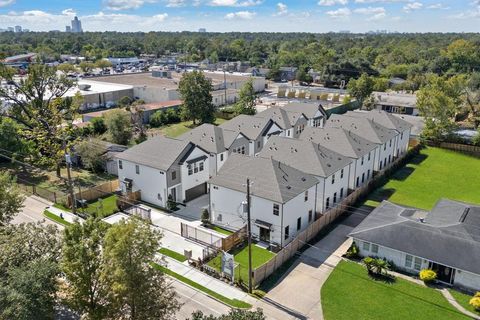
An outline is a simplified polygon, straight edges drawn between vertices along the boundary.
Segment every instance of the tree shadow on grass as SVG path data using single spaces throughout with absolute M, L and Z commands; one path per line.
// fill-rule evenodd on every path
M 372 280 L 385 283 L 388 284 L 392 284 L 396 282 L 396 277 L 390 274 L 385 274 L 369 273 L 369 276 Z
M 409 166 L 405 166 L 396 172 L 395 173 L 391 178 L 392 180 L 405 181 L 415 170 L 415 168 Z
M 392 188 L 387 188 L 381 187 L 373 192 L 369 197 L 369 199 L 378 202 L 382 202 L 383 200 L 387 200 L 395 193 L 396 189 Z
M 419 153 L 419 154 L 412 158 L 409 162 L 410 163 L 415 165 L 419 165 L 420 164 L 429 157 L 428 156 L 428 155 L 423 153 Z

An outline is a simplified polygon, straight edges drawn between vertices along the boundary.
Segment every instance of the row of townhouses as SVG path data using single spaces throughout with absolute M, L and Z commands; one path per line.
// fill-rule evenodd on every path
M 333 115 L 328 119 L 325 111 L 319 103 L 292 103 L 282 107 L 273 107 L 253 116 L 241 115 L 219 126 L 204 124 L 177 138 L 157 137 L 148 140 L 118 155 L 118 175 L 124 192 L 140 191 L 142 200 L 166 208 L 168 199 L 181 203 L 185 203 L 209 192 L 209 204 L 212 223 L 234 230 L 245 226 L 246 218 L 244 207 L 246 197 L 246 179 L 251 179 L 251 203 L 252 233 L 257 239 L 282 248 L 325 211 L 335 206 L 353 190 L 367 183 L 375 173 L 386 167 L 407 150 L 411 126 L 403 120 L 383 111 L 349 112 L 343 115 Z

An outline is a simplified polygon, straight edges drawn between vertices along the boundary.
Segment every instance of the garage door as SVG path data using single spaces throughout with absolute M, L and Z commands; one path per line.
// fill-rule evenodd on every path
M 185 191 L 186 202 L 190 201 L 203 195 L 207 193 L 207 184 L 205 183 L 202 184 L 189 189 Z

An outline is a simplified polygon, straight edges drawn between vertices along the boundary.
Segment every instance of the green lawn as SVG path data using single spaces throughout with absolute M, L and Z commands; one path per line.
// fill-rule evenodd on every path
M 157 129 L 151 129 L 150 132 L 155 133 L 159 133 L 163 135 L 175 138 L 189 131 L 194 128 L 193 122 L 191 121 L 185 121 L 183 122 L 167 125 Z M 216 125 L 219 125 L 225 122 L 226 120 L 221 118 L 217 118 L 215 122 Z
M 450 292 L 457 302 L 461 305 L 466 309 L 471 312 L 476 314 L 480 316 L 480 311 L 475 310 L 469 303 L 469 302 L 472 297 L 471 295 L 468 295 L 453 289 L 449 289 Z
M 228 236 L 229 235 L 233 234 L 233 232 L 222 228 L 221 227 L 212 225 L 213 226 L 209 226 L 208 228 L 217 232 Z
M 237 280 L 239 276 L 244 283 L 248 283 L 248 246 L 232 251 L 234 255 L 234 261 L 240 264 L 235 270 L 235 277 Z M 252 265 L 254 269 L 264 264 L 274 257 L 275 254 L 267 250 L 252 244 Z M 208 262 L 208 265 L 220 271 L 221 269 L 221 255 L 215 256 L 215 258 Z
M 343 320 L 358 319 L 381 320 L 388 319 L 445 320 L 470 319 L 457 310 L 444 298 L 440 292 L 434 289 L 418 285 L 409 281 L 398 278 L 392 284 L 372 279 L 368 276 L 365 268 L 357 263 L 341 261 L 331 274 L 321 289 L 322 305 L 323 313 L 326 320 Z
M 167 248 L 161 248 L 159 251 L 159 253 L 174 259 L 181 262 L 184 262 L 188 259 L 183 255 Z
M 234 308 L 241 308 L 248 309 L 252 307 L 250 304 L 240 300 L 235 299 L 231 299 L 219 294 L 218 293 L 207 288 L 189 279 L 162 266 L 152 262 L 153 267 L 178 280 L 205 293 L 218 300 Z
M 86 208 L 82 209 L 83 208 L 77 208 L 77 212 L 84 212 L 90 215 L 96 213 L 98 213 L 100 217 L 106 217 L 111 215 L 119 211 L 116 203 L 117 199 L 117 195 L 112 195 L 107 197 L 99 199 L 93 202 L 89 202 Z M 67 211 L 72 211 L 68 208 L 67 208 L 61 204 L 55 204 L 54 206 Z
M 58 216 L 52 213 L 47 210 L 46 209 L 43 213 L 45 217 L 66 227 L 71 225 L 71 223 L 66 221 Z
M 427 210 L 431 209 L 439 199 L 444 198 L 480 204 L 480 192 L 478 192 L 480 185 L 480 161 L 478 158 L 448 150 L 428 147 L 422 150 L 420 154 L 416 157 L 407 165 L 396 172 L 387 184 L 371 193 L 366 204 L 375 206 L 376 202 L 380 202 L 385 199 L 399 204 L 421 208 Z

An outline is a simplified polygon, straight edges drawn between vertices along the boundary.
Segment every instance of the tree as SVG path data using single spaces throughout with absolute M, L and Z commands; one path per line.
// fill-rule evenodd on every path
M 76 72 L 77 70 L 74 65 L 73 65 L 69 63 L 63 63 L 57 66 L 57 70 L 58 70 L 64 73 L 65 74 Z
M 66 290 L 67 302 L 74 310 L 92 320 L 99 319 L 104 319 L 109 312 L 109 304 L 105 297 L 108 291 L 108 287 L 102 277 L 102 272 L 104 272 L 104 263 L 102 255 L 102 247 L 107 227 L 96 218 L 90 217 L 82 224 L 76 223 L 65 229 L 61 263 L 61 268 L 68 282 Z
M 446 138 L 453 132 L 456 127 L 455 120 L 455 116 L 461 104 L 461 95 L 463 88 L 461 77 L 453 77 L 448 79 L 434 75 L 430 75 L 426 86 L 425 86 L 417 92 L 417 104 L 420 113 L 425 119 L 425 126 L 422 133 L 423 139 L 429 139 L 438 141 Z
M 359 102 L 363 104 L 364 100 L 372 94 L 375 83 L 373 78 L 364 73 L 357 79 L 351 79 L 348 83 L 347 88 L 350 95 L 356 98 Z
M 132 137 L 132 132 L 131 121 L 129 113 L 125 111 L 121 110 L 113 110 L 108 112 L 104 115 L 105 119 L 105 123 L 108 129 L 108 132 L 113 142 L 119 144 L 123 145 L 127 145 Z
M 89 72 L 93 69 L 95 68 L 95 64 L 91 63 L 93 62 L 86 61 L 82 61 L 79 65 L 80 69 L 84 72 Z
M 109 228 L 105 236 L 103 256 L 105 263 L 103 277 L 108 285 L 107 299 L 112 302 L 113 310 L 116 314 L 110 315 L 115 318 L 120 315 L 124 318 L 132 319 L 170 319 L 179 308 L 175 293 L 166 281 L 165 276 L 151 265 L 159 248 L 161 235 L 140 219 L 134 218 L 127 221 L 123 220 L 119 223 Z
M 159 110 L 150 116 L 149 123 L 151 127 L 155 127 L 156 128 L 161 126 L 167 123 L 166 112 L 162 110 Z
M 227 314 L 221 315 L 217 317 L 210 315 L 204 315 L 201 311 L 197 311 L 192 314 L 191 320 L 265 320 L 266 318 L 263 313 L 262 309 L 258 308 L 254 311 L 234 309 Z
M 210 222 L 210 215 L 208 209 L 204 208 L 202 211 L 201 216 L 201 220 L 203 225 L 208 225 Z
M 5 224 L 11 221 L 16 214 L 20 211 L 23 206 L 24 196 L 17 187 L 15 179 L 11 177 L 7 172 L 0 172 L 0 227 Z
M 475 129 L 478 129 L 480 125 L 480 72 L 476 72 L 468 79 L 465 92 L 465 104 L 469 113 L 470 120 L 473 124 Z
M 212 102 L 212 97 L 211 92 L 213 88 L 210 79 L 209 81 L 201 71 L 193 71 L 184 73 L 179 83 L 179 90 L 182 101 L 183 99 L 182 112 L 183 118 L 186 120 L 192 120 L 195 126 L 197 120 L 201 123 L 213 123 L 215 120 L 215 107 Z
M 240 114 L 254 115 L 256 112 L 255 103 L 256 95 L 255 90 L 253 85 L 253 81 L 251 78 L 241 87 L 239 94 L 239 100 L 236 104 L 235 108 L 237 113 Z
M 131 98 L 127 96 L 124 96 L 118 100 L 118 106 L 123 107 L 127 107 L 131 105 L 133 101 L 132 100 Z
M 60 244 L 57 227 L 30 223 L 18 225 L 8 225 L 0 229 L 0 276 L 0 319 L 18 319 L 22 320 L 37 319 L 52 319 L 53 315 L 57 289 L 58 263 Z
M 93 118 L 91 121 L 92 126 L 93 128 L 93 132 L 98 135 L 100 135 L 106 132 L 107 130 L 107 126 L 106 126 L 104 118 L 100 117 L 98 118 Z
M 79 143 L 75 146 L 75 151 L 80 157 L 83 165 L 87 168 L 93 172 L 98 173 L 104 171 L 104 165 L 105 161 L 104 154 L 105 151 L 101 147 L 97 145 L 93 142 L 88 140 L 84 140 Z
M 104 69 L 112 67 L 112 63 L 109 61 L 105 59 L 100 59 L 95 62 L 95 65 L 97 68 Z
M 57 76 L 55 68 L 40 64 L 34 64 L 29 67 L 26 79 L 21 82 L 14 82 L 14 72 L 0 64 L 0 78 L 2 77 L 12 84 L 12 88 L 0 87 L 0 97 L 11 102 L 11 107 L 3 110 L 1 115 L 11 119 L 18 123 L 21 129 L 18 133 L 23 140 L 30 142 L 33 147 L 31 158 L 37 165 L 57 166 L 57 175 L 60 175 L 60 167 L 64 159 L 64 148 L 70 146 L 72 142 L 69 138 L 73 136 L 73 121 L 76 117 L 81 101 L 81 97 L 78 93 L 75 97 L 63 97 L 74 84 L 63 75 Z
M 8 118 L 4 118 L 0 117 L 0 153 L 4 153 L 10 158 L 23 158 L 31 152 L 32 148 L 32 144 L 28 141 L 22 139 L 20 135 L 22 128 L 18 123 Z M 0 161 L 3 159 L 0 155 Z M 8 157 L 4 159 L 9 160 Z

